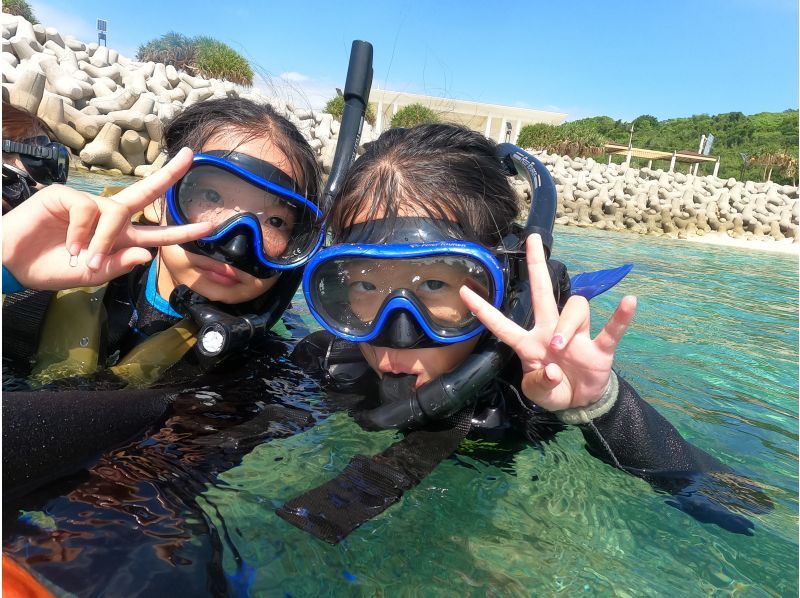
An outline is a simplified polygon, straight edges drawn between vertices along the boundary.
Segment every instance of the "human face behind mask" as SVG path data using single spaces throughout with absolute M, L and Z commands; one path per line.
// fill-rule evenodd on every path
M 46 183 L 37 180 L 28 172 L 20 154 L 5 147 L 2 153 L 3 171 L 3 204 L 2 208 L 3 214 L 28 198 L 31 194 L 44 187 Z M 48 134 L 45 125 L 36 117 L 31 115 L 4 102 L 3 107 L 2 137 L 4 142 L 17 142 L 40 143 Z
M 458 326 L 471 315 L 458 294 L 459 288 L 470 280 L 467 269 L 449 265 L 443 260 L 406 260 L 397 259 L 380 262 L 365 259 L 349 262 L 344 274 L 348 292 L 348 302 L 358 320 L 366 322 L 375 320 L 387 297 L 396 289 L 405 289 L 419 301 L 434 321 L 453 327 Z
M 319 253 L 309 265 L 303 288 L 312 313 L 330 332 L 357 342 L 367 362 L 382 377 L 385 373 L 414 375 L 418 387 L 456 368 L 475 349 L 482 327 L 460 298 L 459 289 L 466 285 L 497 306 L 502 302 L 503 275 L 499 264 L 491 252 L 478 245 L 461 241 L 463 235 L 454 223 L 414 215 L 407 217 L 402 212 L 397 220 L 358 216 L 351 227 L 341 233 L 342 244 Z
M 279 279 L 277 274 L 268 278 L 258 278 L 230 265 L 203 255 L 191 252 L 177 245 L 162 248 L 159 252 L 158 292 L 163 297 L 169 297 L 176 286 L 183 284 L 210 300 L 228 304 L 243 303 L 257 298 L 269 291 Z M 218 150 L 223 151 L 235 151 L 269 163 L 294 178 L 295 174 L 287 157 L 266 137 L 247 139 L 239 132 L 230 132 L 212 137 L 202 148 L 202 153 Z M 288 241 L 287 225 L 292 216 L 287 208 L 276 201 L 264 219 L 264 226 L 269 227 L 269 242 L 265 244 L 269 251 L 276 251 Z M 246 210 L 252 207 L 250 199 L 241 198 L 239 209 Z M 162 211 L 162 224 L 166 224 L 166 213 Z M 197 210 L 208 209 L 198 204 L 207 202 L 198 202 Z M 264 211 L 262 205 L 258 211 Z
M 366 318 L 378 308 L 375 291 L 364 291 L 371 286 L 389 288 L 393 285 L 411 287 L 433 316 L 444 321 L 462 322 L 468 314 L 458 294 L 458 290 L 468 279 L 461 270 L 434 265 L 423 269 L 410 263 L 397 265 L 389 271 L 364 277 L 365 285 L 358 279 L 351 287 L 350 299 L 354 309 L 363 310 Z M 371 343 L 358 343 L 362 354 L 372 369 L 381 377 L 386 373 L 417 375 L 416 388 L 456 368 L 472 353 L 478 341 L 477 336 L 462 342 L 432 347 L 403 349 L 381 346 Z

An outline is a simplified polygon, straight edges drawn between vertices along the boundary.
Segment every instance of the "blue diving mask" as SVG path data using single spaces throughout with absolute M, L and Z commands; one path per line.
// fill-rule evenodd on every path
M 486 329 L 460 299 L 459 288 L 465 284 L 497 308 L 502 307 L 505 283 L 503 268 L 493 252 L 480 244 L 456 240 L 465 237 L 453 223 L 414 217 L 371 221 L 349 227 L 342 236 L 344 243 L 323 250 L 313 258 L 304 274 L 303 289 L 310 311 L 321 325 L 336 336 L 352 341 L 397 348 L 415 348 L 462 342 L 479 334 Z M 392 231 L 387 235 L 380 235 L 383 230 Z
M 195 155 L 190 169 L 166 194 L 168 224 L 182 224 L 211 221 L 215 226 L 211 234 L 194 242 L 183 245 L 185 249 L 225 263 L 259 278 L 269 278 L 284 270 L 294 269 L 305 264 L 321 245 L 324 236 L 323 213 L 312 200 L 296 192 L 297 185 L 288 175 L 269 163 L 238 152 L 213 151 Z

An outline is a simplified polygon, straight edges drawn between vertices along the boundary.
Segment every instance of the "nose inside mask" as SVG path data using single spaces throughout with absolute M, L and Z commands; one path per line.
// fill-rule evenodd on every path
M 376 346 L 400 349 L 427 348 L 441 346 L 440 344 L 430 339 L 422 328 L 414 315 L 402 309 L 391 314 L 389 320 L 378 335 L 369 343 Z

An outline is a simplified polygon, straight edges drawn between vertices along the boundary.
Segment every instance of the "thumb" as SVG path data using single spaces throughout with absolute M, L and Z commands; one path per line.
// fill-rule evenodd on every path
M 561 405 L 559 401 L 554 399 L 552 395 L 554 389 L 560 385 L 563 380 L 563 372 L 557 364 L 551 363 L 545 366 L 529 372 L 524 375 L 522 382 L 522 390 L 525 396 L 532 402 L 549 411 L 562 410 L 570 405 Z

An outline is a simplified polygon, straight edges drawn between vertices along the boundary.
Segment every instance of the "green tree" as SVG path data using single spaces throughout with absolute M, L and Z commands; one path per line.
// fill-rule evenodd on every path
M 526 148 L 546 151 L 563 155 L 578 156 L 592 156 L 602 154 L 607 138 L 599 133 L 592 125 L 582 121 L 574 121 L 557 126 L 544 123 L 538 123 L 524 126 L 521 130 L 517 140 L 517 145 Z
M 520 131 L 517 140 L 517 145 L 524 148 L 540 150 L 551 150 L 560 139 L 558 127 L 545 123 L 537 123 L 524 126 Z
M 339 93 L 327 102 L 323 112 L 330 114 L 336 119 L 341 121 L 344 108 L 344 97 Z M 365 113 L 365 120 L 371 125 L 375 125 L 376 118 L 375 107 L 373 103 L 368 103 Z
M 390 126 L 393 128 L 402 127 L 411 127 L 422 124 L 437 123 L 441 121 L 438 115 L 431 109 L 419 103 L 415 103 L 404 107 L 398 110 L 396 114 L 392 118 Z
M 3 0 L 3 12 L 6 13 L 17 16 L 21 16 L 34 25 L 40 23 L 36 18 L 32 8 L 26 0 Z
M 137 60 L 144 62 L 153 62 L 169 64 L 180 70 L 192 70 L 194 62 L 195 48 L 192 38 L 171 30 L 160 37 L 139 46 L 137 53 Z
M 248 86 L 252 85 L 253 71 L 248 61 L 237 52 L 225 44 L 208 36 L 188 37 L 173 30 L 140 46 L 137 52 L 137 59 L 141 61 L 153 61 L 171 65 L 192 74 L 208 78 L 217 78 Z
M 241 85 L 252 86 L 253 72 L 248 61 L 237 52 L 225 44 L 208 36 L 199 36 L 194 38 L 195 56 L 194 66 L 197 72 L 204 77 L 224 79 Z
M 634 130 L 648 130 L 658 126 L 658 119 L 654 116 L 645 114 L 638 117 L 633 121 Z
M 720 157 L 719 176 L 723 178 L 733 177 L 758 180 L 771 176 L 771 180 L 781 183 L 791 183 L 795 180 L 798 158 L 798 110 L 791 109 L 783 112 L 768 112 L 751 115 L 735 112 L 713 115 L 702 114 L 660 121 L 649 115 L 640 116 L 634 122 L 633 143 L 635 147 L 668 151 L 677 150 L 697 151 L 701 135 L 713 134 L 715 138 L 712 154 Z M 571 127 L 583 127 L 610 141 L 627 145 L 631 123 L 600 116 L 578 120 L 555 127 L 563 143 L 570 138 L 567 130 Z M 701 165 L 701 173 L 708 174 L 712 172 L 713 164 Z M 573 149 L 579 149 L 582 144 L 579 136 L 572 143 Z M 634 158 L 634 167 L 646 164 L 647 160 Z M 584 136 L 583 143 L 593 148 L 595 144 Z M 666 168 L 669 164 L 656 162 L 653 167 Z M 740 154 L 744 154 L 749 158 L 745 162 Z

